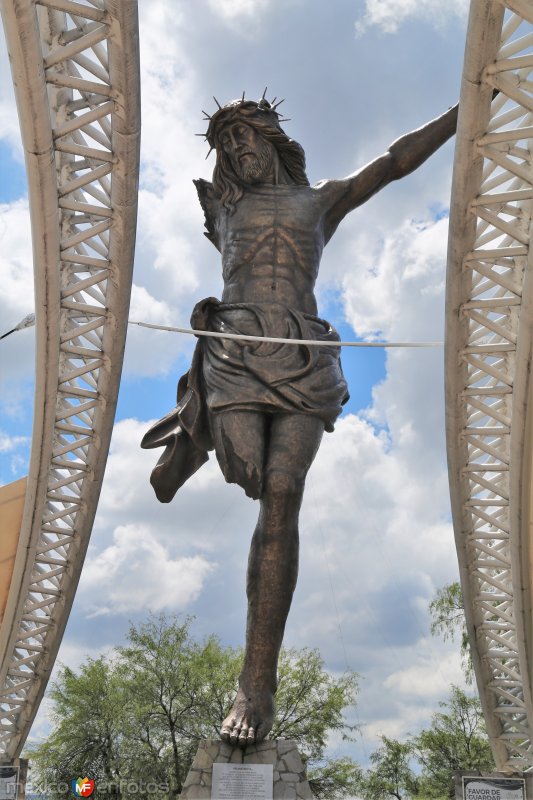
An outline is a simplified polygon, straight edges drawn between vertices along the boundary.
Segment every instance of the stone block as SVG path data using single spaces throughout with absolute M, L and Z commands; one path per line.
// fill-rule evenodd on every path
M 206 740 L 201 742 L 180 796 L 181 800 L 220 800 L 211 796 L 212 776 L 212 767 L 214 763 L 226 763 L 272 765 L 274 778 L 273 793 L 274 800 L 313 800 L 304 765 L 294 741 L 281 740 L 266 740 L 243 750 L 216 740 Z
M 277 740 L 277 750 L 280 756 L 284 754 L 284 753 L 288 752 L 294 748 L 294 742 L 291 740 L 283 740 L 279 739 L 281 740 Z
M 192 765 L 194 769 L 204 770 L 209 768 L 213 762 L 214 757 L 210 751 L 206 749 L 199 749 Z
M 302 760 L 296 748 L 284 754 L 283 759 L 282 759 L 288 772 L 301 772 L 304 768 Z
M 281 779 L 285 782 L 289 783 L 293 783 L 300 782 L 300 775 L 296 773 L 287 772 L 281 774 Z

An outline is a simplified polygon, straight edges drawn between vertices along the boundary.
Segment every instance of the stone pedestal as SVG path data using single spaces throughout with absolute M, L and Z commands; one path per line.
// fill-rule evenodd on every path
M 290 740 L 266 740 L 243 750 L 217 740 L 206 740 L 201 742 L 180 796 L 181 800 L 219 800 L 211 796 L 212 776 L 213 763 L 272 764 L 274 777 L 273 794 L 274 800 L 313 800 L 306 774 L 306 770 L 295 743 Z

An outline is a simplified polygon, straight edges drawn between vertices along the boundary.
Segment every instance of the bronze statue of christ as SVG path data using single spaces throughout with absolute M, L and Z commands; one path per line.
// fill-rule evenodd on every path
M 399 138 L 382 155 L 344 179 L 325 180 L 311 187 L 306 175 L 304 150 L 283 131 L 276 107 L 263 97 L 258 102 L 242 99 L 223 105 L 210 117 L 206 138 L 217 154 L 212 182 L 195 181 L 205 218 L 206 235 L 221 254 L 224 288 L 221 301 L 211 297 L 196 304 L 191 321 L 193 329 L 244 335 L 312 340 L 313 345 L 200 337 L 188 373 L 178 382 L 178 406 L 145 435 L 142 447 L 166 447 L 150 479 L 161 502 L 170 502 L 176 491 L 207 459 L 207 452 L 213 448 L 226 481 L 239 484 L 248 496 L 259 501 L 259 518 L 252 538 L 247 575 L 248 606 L 245 655 L 236 700 L 220 731 L 223 740 L 242 746 L 262 740 L 272 728 L 277 677 L 277 661 L 298 572 L 298 521 L 306 476 L 325 430 L 330 432 L 348 396 L 338 348 L 319 344 L 339 340 L 330 323 L 318 317 L 314 288 L 323 249 L 345 216 L 391 182 L 415 170 L 456 131 L 457 105 L 426 125 Z

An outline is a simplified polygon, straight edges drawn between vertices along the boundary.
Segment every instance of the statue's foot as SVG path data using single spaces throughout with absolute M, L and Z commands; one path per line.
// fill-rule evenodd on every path
M 242 747 L 261 741 L 268 734 L 272 727 L 274 711 L 274 697 L 272 692 L 264 690 L 245 692 L 240 687 L 230 713 L 223 722 L 220 730 L 221 738 L 232 745 L 238 745 Z

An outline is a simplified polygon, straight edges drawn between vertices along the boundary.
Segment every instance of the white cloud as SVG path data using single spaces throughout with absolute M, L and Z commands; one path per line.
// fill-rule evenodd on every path
M 85 564 L 81 585 L 82 603 L 84 594 L 91 598 L 87 603 L 90 616 L 105 613 L 145 612 L 166 609 L 183 610 L 200 594 L 206 575 L 215 567 L 201 556 L 189 558 L 173 558 L 166 548 L 160 544 L 147 526 L 130 524 L 117 527 L 113 534 L 113 544 L 105 549 L 94 558 L 89 558 Z
M 415 734 L 422 728 L 429 727 L 431 715 L 439 709 L 439 703 L 445 700 L 449 695 L 451 683 L 468 691 L 461 668 L 459 654 L 435 639 L 421 638 L 417 643 L 416 652 L 410 653 L 407 661 L 398 661 L 391 658 L 383 672 L 385 676 L 381 682 L 375 681 L 369 688 L 370 702 L 375 710 L 372 718 L 367 718 L 363 731 L 366 742 L 373 748 L 379 744 L 379 737 L 383 735 L 400 739 Z
M 9 435 L 0 429 L 0 455 L 3 459 L 0 463 L 0 485 L 12 482 L 20 477 L 27 472 L 28 467 L 29 455 L 30 437 L 14 435 Z M 4 414 L 7 408 L 4 406 Z
M 11 452 L 20 446 L 26 444 L 28 441 L 28 437 L 18 436 L 10 436 L 4 433 L 0 429 L 0 453 L 6 453 Z
M 384 682 L 384 687 L 398 694 L 407 701 L 412 698 L 426 698 L 435 701 L 441 700 L 448 693 L 450 684 L 459 685 L 464 685 L 464 675 L 461 668 L 460 657 L 455 653 L 447 653 L 440 662 L 438 671 L 436 670 L 434 660 L 426 647 L 426 652 L 421 652 L 418 661 L 404 669 L 399 669 L 391 673 Z
M 227 19 L 233 19 L 241 16 L 252 17 L 264 10 L 272 0 L 209 0 L 209 4 L 212 11 Z
M 124 370 L 125 374 L 144 377 L 163 374 L 167 373 L 173 364 L 180 349 L 180 343 L 177 339 L 176 334 L 144 328 L 130 323 L 127 333 L 127 340 L 124 363 Z M 142 322 L 157 325 L 176 326 L 175 312 L 166 301 L 156 299 L 145 287 L 133 284 L 129 315 L 129 319 L 135 322 Z
M 144 321 L 150 323 L 159 323 L 162 325 L 168 325 L 172 322 L 171 310 L 169 306 L 165 301 L 156 299 L 142 286 L 137 286 L 134 282 L 132 289 L 130 311 L 130 318 L 139 321 Z
M 347 276 L 344 282 L 344 298 L 348 318 L 361 335 L 373 336 L 378 330 L 386 340 L 419 341 L 442 341 L 444 337 L 444 283 L 445 279 L 447 218 L 436 222 L 416 223 L 408 221 L 386 235 L 378 247 L 366 257 L 365 268 L 359 276 Z M 411 503 L 426 503 L 428 492 L 427 475 L 432 474 L 432 491 L 437 491 L 442 505 L 441 514 L 434 517 L 434 524 L 439 525 L 449 508 L 444 442 L 444 378 L 443 348 L 387 350 L 387 380 L 373 388 L 373 404 L 368 413 L 369 420 L 388 427 L 405 480 L 402 494 L 407 495 Z
M 202 214 L 192 182 L 192 175 L 165 187 L 160 197 L 148 190 L 141 190 L 139 214 L 141 223 L 139 244 L 140 248 L 135 280 L 142 279 L 148 288 L 156 287 L 159 293 L 164 292 L 165 300 L 172 304 L 173 310 L 185 311 L 197 294 L 201 278 L 206 276 L 207 270 L 203 269 L 197 253 L 204 251 L 201 233 L 203 229 Z M 219 261 L 213 248 L 211 256 L 211 263 Z M 184 209 L 179 211 L 180 225 L 176 226 L 176 209 Z
M 360 336 L 371 338 L 382 336 L 386 339 L 427 341 L 443 339 L 443 302 L 446 266 L 448 219 L 443 218 L 435 222 L 431 220 L 420 222 L 408 219 L 379 240 L 362 233 L 353 243 L 353 259 L 357 258 L 359 265 L 357 272 L 347 273 L 343 281 L 344 298 L 347 317 Z
M 15 100 L 11 70 L 7 51 L 4 47 L 0 47 L 0 139 L 5 139 L 10 146 L 14 157 L 21 163 L 23 159 L 22 145 Z
M 33 266 L 31 243 L 31 230 L 27 200 L 19 200 L 9 204 L 0 204 L 0 273 L 2 277 L 2 291 L 0 295 L 0 318 L 2 326 L 1 334 L 9 331 L 34 309 Z M 2 401 L 16 407 L 17 389 L 12 383 L 21 379 L 25 380 L 33 376 L 34 364 L 33 352 L 34 342 L 34 327 L 16 332 L 2 340 L 2 369 L 0 373 L 0 394 Z M 9 394 L 6 389 L 8 380 L 10 385 Z
M 186 556 L 205 555 L 210 561 L 225 559 L 235 554 L 237 544 L 244 557 L 247 551 L 246 531 L 251 532 L 255 523 L 256 504 L 246 498 L 238 487 L 225 484 L 214 456 L 186 483 L 170 504 L 159 504 L 149 482 L 150 474 L 161 454 L 161 450 L 141 450 L 140 441 L 152 422 L 127 419 L 117 423 L 114 428 L 109 457 L 92 540 L 99 552 L 113 544 L 112 533 L 119 525 L 142 525 L 149 528 L 153 536 L 168 550 L 174 552 L 177 546 Z M 232 526 L 231 535 L 221 535 L 227 525 Z
M 31 230 L 28 205 L 27 199 L 23 199 L 7 204 L 0 204 L 0 268 L 2 276 L 3 288 L 1 299 L 2 309 L 0 315 L 4 325 L 17 324 L 22 318 L 33 310 L 34 303 L 33 296 L 33 264 L 31 244 Z
M 355 416 L 350 416 L 338 422 L 335 434 L 326 436 L 308 481 L 302 516 L 302 574 L 308 593 L 303 601 L 305 609 L 297 624 L 304 627 L 298 635 L 302 642 L 315 635 L 316 627 L 333 630 L 337 627 L 334 606 L 338 606 L 342 626 L 354 643 L 347 645 L 354 665 L 358 664 L 360 646 L 371 647 L 377 628 L 368 621 L 374 617 L 385 634 L 394 617 L 394 603 L 401 605 L 405 619 L 400 620 L 408 645 L 426 634 L 425 623 L 427 603 L 437 587 L 454 575 L 455 558 L 451 525 L 442 520 L 449 509 L 444 464 L 440 474 L 434 470 L 431 488 L 414 471 L 406 472 L 407 460 L 403 445 L 375 431 L 367 422 Z M 333 596 L 325 562 L 333 583 Z M 424 442 L 418 440 L 418 450 L 423 450 Z M 324 608 L 324 596 L 329 598 Z
M 454 16 L 462 17 L 468 12 L 469 0 L 449 0 L 445 4 L 438 0 L 366 0 L 365 12 L 363 18 L 356 23 L 356 32 L 361 35 L 369 26 L 377 26 L 387 33 L 395 33 L 403 22 L 410 18 L 415 18 L 429 21 L 434 27 L 440 27 Z
M 3 430 L 8 430 L 10 436 L 15 436 L 19 448 L 15 451 L 10 447 L 8 459 L 2 473 L 2 479 L 8 481 L 25 471 L 27 463 L 27 447 L 29 439 L 33 391 L 31 385 L 35 367 L 35 328 L 31 327 L 11 334 L 0 342 L 0 409 Z M 0 335 L 12 330 L 25 316 L 34 310 L 33 265 L 31 243 L 31 230 L 27 200 L 19 200 L 12 203 L 0 204 L 0 274 L 2 282 L 2 291 L 0 295 Z

